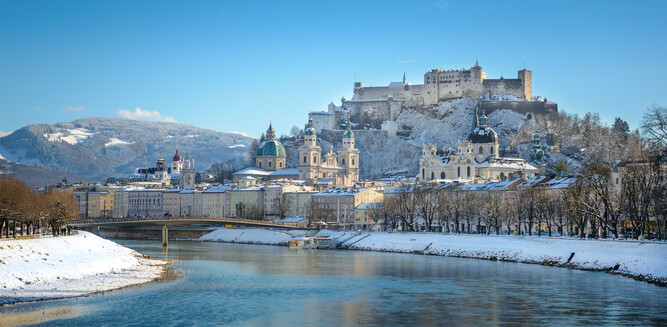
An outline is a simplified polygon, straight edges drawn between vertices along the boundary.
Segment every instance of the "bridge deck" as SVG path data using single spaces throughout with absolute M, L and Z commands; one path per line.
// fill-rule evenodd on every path
M 168 226 L 179 225 L 210 224 L 227 224 L 279 228 L 302 229 L 311 229 L 306 227 L 300 226 L 294 223 L 285 223 L 266 221 L 245 219 L 229 218 L 192 217 L 191 217 L 171 217 L 167 218 L 131 218 L 85 219 L 79 219 L 66 222 L 72 226 L 131 226 L 154 225 L 170 225 Z

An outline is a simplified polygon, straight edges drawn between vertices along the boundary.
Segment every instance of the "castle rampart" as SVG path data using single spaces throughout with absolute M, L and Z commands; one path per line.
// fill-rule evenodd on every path
M 431 105 L 436 104 L 440 101 L 464 96 L 477 97 L 487 93 L 500 94 L 510 94 L 528 101 L 532 100 L 532 72 L 525 69 L 518 71 L 516 79 L 487 79 L 482 67 L 477 63 L 469 69 L 450 70 L 434 69 L 424 74 L 424 84 L 414 85 L 407 83 L 404 76 L 403 82 L 393 82 L 385 87 L 365 87 L 359 82 L 355 82 L 353 100 L 384 99 L 390 97 L 404 99 L 409 105 Z

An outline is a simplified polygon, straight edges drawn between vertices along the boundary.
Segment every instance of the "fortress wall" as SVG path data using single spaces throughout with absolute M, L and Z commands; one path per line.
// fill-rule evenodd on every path
M 317 112 L 313 112 L 312 111 L 311 116 L 313 120 L 313 127 L 318 131 L 325 128 L 327 129 L 331 129 L 335 127 L 334 122 L 334 114 L 332 113 Z
M 552 102 L 536 101 L 497 101 L 479 100 L 478 105 L 479 109 L 484 111 L 488 114 L 496 110 L 503 109 L 509 109 L 524 114 L 532 113 L 533 114 L 544 114 L 558 111 L 557 104 Z
M 351 116 L 351 119 L 354 123 L 373 127 L 379 129 L 381 128 L 381 124 L 385 121 L 392 120 L 392 112 L 398 113 L 404 101 L 392 100 L 378 100 L 376 101 L 345 101 L 342 106 L 344 109 L 348 110 Z
M 484 93 L 490 92 L 494 94 L 510 94 L 515 96 L 524 97 L 524 93 L 523 84 L 520 79 L 487 79 L 483 81 L 483 87 Z

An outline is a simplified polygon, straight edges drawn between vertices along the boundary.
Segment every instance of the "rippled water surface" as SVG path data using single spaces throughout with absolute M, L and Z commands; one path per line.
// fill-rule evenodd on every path
M 215 243 L 170 242 L 168 253 L 163 252 L 158 241 L 117 241 L 142 253 L 179 262 L 175 267 L 183 271 L 182 278 L 80 298 L 22 304 L 0 308 L 0 314 L 22 314 L 30 312 L 65 312 L 57 319 L 40 323 L 45 326 L 74 326 L 126 325 L 140 326 L 191 325 L 249 325 L 253 326 L 318 325 L 336 326 L 415 325 L 545 324 L 550 325 L 667 325 L 667 288 L 608 274 L 534 265 L 418 255 L 369 252 L 298 250 L 281 247 Z

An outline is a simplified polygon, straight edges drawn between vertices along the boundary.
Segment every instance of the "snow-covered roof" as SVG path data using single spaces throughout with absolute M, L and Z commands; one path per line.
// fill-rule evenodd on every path
M 273 177 L 274 176 L 293 175 L 298 175 L 299 173 L 298 168 L 284 168 L 274 171 L 270 172 L 269 175 Z
M 481 163 L 476 163 L 475 166 L 477 169 L 484 168 L 505 168 L 523 171 L 538 171 L 538 169 L 530 164 L 525 160 L 520 158 L 496 157 L 492 157 Z
M 511 180 L 496 182 L 492 182 L 481 184 L 470 184 L 460 185 L 458 188 L 462 190 L 469 191 L 495 190 L 502 190 L 510 186 L 521 179 L 515 179 Z
M 358 188 L 356 189 L 350 188 L 346 189 L 330 189 L 324 190 L 318 193 L 313 195 L 314 196 L 344 196 L 355 195 L 367 189 L 365 188 Z
M 326 185 L 330 184 L 334 182 L 334 178 L 319 178 L 316 184 L 321 185 Z

